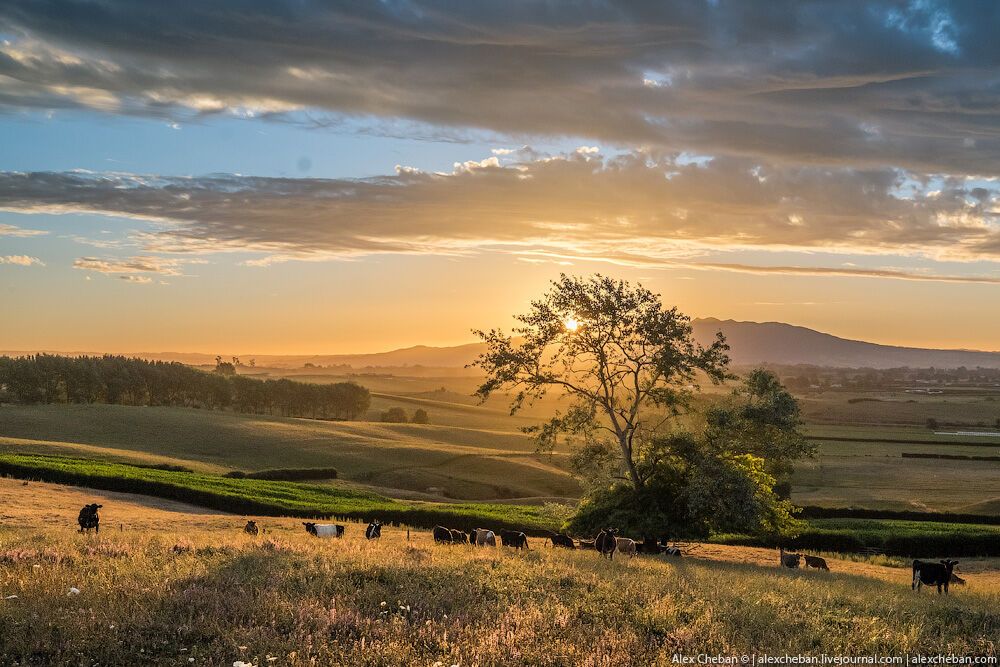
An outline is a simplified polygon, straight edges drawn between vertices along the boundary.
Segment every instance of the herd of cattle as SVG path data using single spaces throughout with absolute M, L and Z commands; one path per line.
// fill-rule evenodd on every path
M 619 536 L 616 528 L 605 528 L 592 540 L 575 540 L 568 535 L 552 532 L 548 537 L 553 547 L 594 549 L 603 557 L 613 559 L 616 553 L 631 558 L 639 554 L 662 554 L 679 557 L 683 554 L 678 547 L 648 537 L 640 542 Z M 480 528 L 467 532 L 438 525 L 432 529 L 432 538 L 438 544 L 469 544 L 482 547 L 497 547 L 497 536 L 501 546 L 528 550 L 528 538 L 524 532 L 503 529 L 496 531 Z M 954 573 L 954 567 L 959 561 L 947 559 L 936 562 L 913 560 L 911 589 L 919 591 L 923 585 L 936 586 L 939 593 L 949 593 L 949 584 L 966 584 L 964 580 Z M 798 569 L 804 560 L 805 567 L 829 571 L 828 563 L 822 557 L 788 552 L 782 547 L 779 551 L 779 562 L 781 567 Z M 307 533 L 318 538 L 342 538 L 347 530 L 345 525 L 301 522 Z M 86 505 L 80 510 L 78 518 L 80 532 L 100 531 L 99 509 L 104 506 L 95 503 Z M 382 525 L 377 519 L 366 525 L 365 538 L 372 541 L 380 538 Z M 252 536 L 260 535 L 261 529 L 254 520 L 248 520 L 243 531 Z

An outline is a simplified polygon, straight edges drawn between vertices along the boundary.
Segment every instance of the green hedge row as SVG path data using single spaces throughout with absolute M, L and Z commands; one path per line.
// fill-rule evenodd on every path
M 987 456 L 965 455 L 926 453 L 915 453 L 905 452 L 901 454 L 901 458 L 930 459 L 958 460 L 967 461 L 1000 461 L 1000 456 Z
M 786 539 L 759 537 L 744 535 L 721 535 L 713 537 L 711 541 L 723 544 L 777 548 L 781 545 L 791 550 L 861 553 L 869 549 L 874 549 L 892 556 L 920 558 L 969 557 L 1000 557 L 1000 533 L 982 532 L 957 525 L 952 532 L 937 532 L 915 533 L 906 531 L 894 532 L 891 527 L 880 531 L 868 529 L 853 530 L 849 529 L 834 530 L 810 527 L 794 538 Z
M 233 471 L 225 473 L 224 477 L 239 479 L 252 479 L 276 481 L 300 481 L 337 479 L 338 473 L 335 468 L 286 468 L 284 469 L 267 469 L 253 472 Z
M 993 525 L 1000 525 L 1000 516 L 959 513 L 952 513 L 924 512 L 904 510 L 900 511 L 890 510 L 859 508 L 835 508 L 812 506 L 804 506 L 800 515 L 803 518 L 886 519 L 894 519 L 898 520 Z

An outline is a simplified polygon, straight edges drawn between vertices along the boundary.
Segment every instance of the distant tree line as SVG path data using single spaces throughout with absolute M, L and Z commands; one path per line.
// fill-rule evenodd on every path
M 206 372 L 175 362 L 150 361 L 113 355 L 72 357 L 40 354 L 26 357 L 0 357 L 0 400 L 28 404 L 81 403 L 98 403 L 143 406 L 176 406 L 212 409 L 229 409 L 246 413 L 349 420 L 366 414 L 371 400 L 368 390 L 354 383 L 310 384 L 284 379 L 259 379 L 222 372 Z

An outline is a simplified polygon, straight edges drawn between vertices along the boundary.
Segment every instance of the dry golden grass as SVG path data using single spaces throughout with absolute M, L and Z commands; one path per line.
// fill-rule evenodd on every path
M 374 665 L 505 665 L 514 664 L 581 665 L 669 664 L 672 654 L 765 652 L 803 654 L 995 653 L 1000 639 L 1000 575 L 995 560 L 964 565 L 970 584 L 947 597 L 910 592 L 908 569 L 829 558 L 833 573 L 780 570 L 773 551 L 697 544 L 688 558 L 602 561 L 594 552 L 554 550 L 533 539 L 531 552 L 433 545 L 427 532 L 386 527 L 378 544 L 363 540 L 363 525 L 351 524 L 344 540 L 318 540 L 307 535 L 295 519 L 262 518 L 266 533 L 254 539 L 242 533 L 243 518 L 156 499 L 0 479 L 0 599 L 0 619 L 0 664 L 231 664 L 237 659 L 257 665 L 367 664 Z M 76 512 L 86 502 L 102 502 L 102 534 L 86 536 L 74 531 Z

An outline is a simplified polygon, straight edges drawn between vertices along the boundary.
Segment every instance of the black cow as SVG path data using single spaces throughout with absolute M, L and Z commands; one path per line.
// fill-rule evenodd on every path
M 439 525 L 432 528 L 432 535 L 435 542 L 451 544 L 454 540 L 453 535 L 451 530 Z
M 519 531 L 505 530 L 501 529 L 499 533 L 502 545 L 518 549 L 528 549 L 527 537 L 525 533 Z
M 377 539 L 381 538 L 381 530 L 382 524 L 377 520 L 373 520 L 367 527 L 365 534 L 366 539 L 370 540 Z
M 938 563 L 914 560 L 912 564 L 912 578 L 911 589 L 919 591 L 922 585 L 936 586 L 939 595 L 942 591 L 942 586 L 946 595 L 948 593 L 954 566 L 960 561 L 950 560 L 942 560 Z
M 78 517 L 78 523 L 80 527 L 79 532 L 88 532 L 93 528 L 95 533 L 99 533 L 99 527 L 100 519 L 98 510 L 104 506 L 95 503 L 84 506 L 80 511 Z
M 255 536 L 259 535 L 259 529 L 255 521 L 248 520 L 244 528 L 244 532 L 250 535 Z
M 572 538 L 564 534 L 552 533 L 550 537 L 553 547 L 561 547 L 575 550 L 576 546 Z
M 645 535 L 642 542 L 636 542 L 637 552 L 645 554 L 658 554 L 663 553 L 664 547 L 660 544 L 655 539 Z
M 461 544 L 465 544 L 469 543 L 469 536 L 464 532 L 460 530 L 456 529 L 450 529 L 451 534 L 453 543 Z
M 803 554 L 804 561 L 807 569 L 811 567 L 812 568 L 830 571 L 827 563 L 823 557 L 813 556 Z
M 611 528 L 606 528 L 600 532 L 595 540 L 595 547 L 602 556 L 612 560 L 617 547 L 617 529 Z

